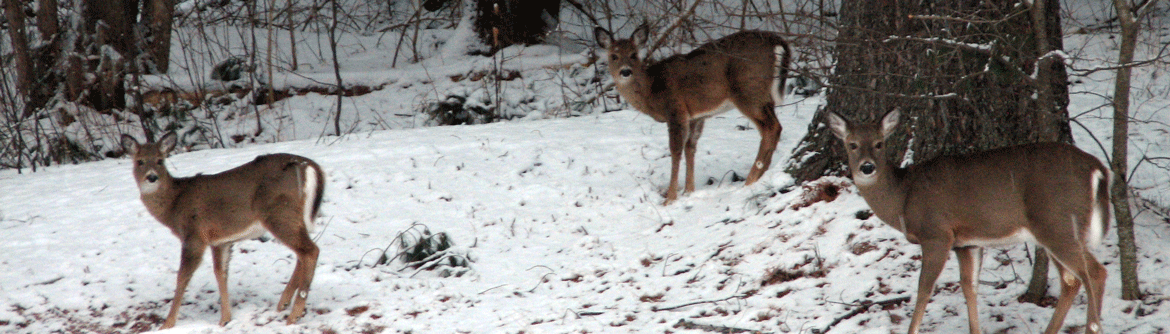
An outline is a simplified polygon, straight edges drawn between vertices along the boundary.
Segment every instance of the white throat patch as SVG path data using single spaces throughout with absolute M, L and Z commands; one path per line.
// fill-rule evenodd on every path
M 143 194 L 151 194 L 157 191 L 159 187 L 159 182 L 157 181 L 155 182 L 143 181 L 139 183 L 140 193 Z

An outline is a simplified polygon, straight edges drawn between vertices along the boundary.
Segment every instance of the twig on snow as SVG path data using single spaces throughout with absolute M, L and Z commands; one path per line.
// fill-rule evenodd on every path
M 885 306 L 903 303 L 910 301 L 910 296 L 903 296 L 886 300 L 874 302 L 875 301 L 867 300 L 861 301 L 856 308 L 844 315 L 835 319 L 822 330 L 813 330 L 813 333 L 826 333 L 834 326 L 843 321 L 865 312 L 873 305 L 878 305 Z
M 725 298 L 712 300 L 703 300 L 690 302 L 674 306 L 666 307 L 652 307 L 651 310 L 656 312 L 661 311 L 668 311 L 699 304 L 708 303 L 716 303 L 725 301 L 733 299 L 741 299 L 749 296 L 746 294 L 739 294 L 737 295 L 733 295 Z

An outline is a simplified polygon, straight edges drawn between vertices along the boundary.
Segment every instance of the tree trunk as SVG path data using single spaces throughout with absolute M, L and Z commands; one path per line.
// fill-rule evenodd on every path
M 837 62 L 826 93 L 826 106 L 815 115 L 806 136 L 794 151 L 786 170 L 800 183 L 828 175 L 847 176 L 845 151 L 825 125 L 825 111 L 832 111 L 859 122 L 872 121 L 898 106 L 906 116 L 906 131 L 893 134 L 887 144 L 891 152 L 908 152 L 898 157 L 906 163 L 926 161 L 942 155 L 955 155 L 1026 143 L 1052 141 L 1071 142 L 1072 138 L 1067 115 L 1068 96 L 1067 77 L 1062 59 L 1048 51 L 1062 49 L 1058 0 L 1037 1 L 1037 9 L 1018 6 L 1019 2 L 1002 0 L 922 2 L 903 0 L 844 0 L 841 5 L 841 25 L 833 56 Z M 1036 293 L 1046 295 L 1047 265 L 1035 265 L 1033 276 L 1034 285 L 1046 288 Z
M 17 77 L 15 82 L 16 90 L 20 96 L 28 97 L 34 89 L 33 84 L 33 62 L 28 38 L 22 1 L 14 0 L 3 0 L 5 16 L 8 22 L 8 29 L 12 44 Z M 35 108 L 26 97 L 21 113 L 21 119 L 30 117 Z
M 1116 75 L 1114 100 L 1112 160 L 1110 165 L 1114 175 L 1112 186 L 1110 190 L 1113 202 L 1119 242 L 1122 291 L 1122 300 L 1140 300 L 1142 296 L 1138 285 L 1136 249 L 1133 219 L 1129 206 L 1129 195 L 1126 177 L 1127 173 L 1128 124 L 1131 72 L 1130 64 L 1133 60 L 1138 30 L 1138 24 L 1134 14 L 1134 9 L 1128 0 L 1113 0 L 1121 30 L 1121 44 L 1119 50 L 1119 68 Z
M 530 1 L 516 0 L 476 0 L 476 18 L 475 25 L 477 33 L 484 42 L 491 47 L 489 54 L 493 54 L 497 51 L 508 46 L 516 44 L 534 44 L 542 42 L 546 32 L 558 23 L 561 0 Z
M 175 0 L 145 0 L 143 4 L 143 25 L 146 29 L 144 36 L 144 51 L 148 53 L 152 66 L 146 66 L 145 70 L 147 74 L 167 73 L 169 66 L 169 55 L 171 43 L 171 35 Z

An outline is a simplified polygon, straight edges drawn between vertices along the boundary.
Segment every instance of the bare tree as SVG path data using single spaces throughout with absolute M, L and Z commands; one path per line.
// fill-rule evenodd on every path
M 1128 169 L 1128 126 L 1130 119 L 1130 95 L 1132 70 L 1140 25 L 1143 17 L 1150 14 L 1150 9 L 1155 8 L 1156 0 L 1143 0 L 1136 2 L 1129 0 L 1114 0 L 1113 4 L 1117 14 L 1117 20 L 1121 34 L 1121 42 L 1118 52 L 1118 66 L 1115 81 L 1113 104 L 1113 137 L 1111 166 L 1114 176 L 1111 192 L 1114 208 L 1120 253 L 1120 262 L 1122 289 L 1121 298 L 1127 300 L 1138 300 L 1142 298 L 1137 271 L 1137 259 L 1133 216 L 1130 210 L 1130 195 L 1127 177 Z

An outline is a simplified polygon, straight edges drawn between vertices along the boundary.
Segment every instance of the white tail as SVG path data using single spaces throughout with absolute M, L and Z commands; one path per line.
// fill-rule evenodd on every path
M 232 320 L 227 287 L 227 276 L 231 247 L 234 242 L 254 238 L 269 232 L 297 254 L 297 264 L 278 304 L 281 311 L 295 298 L 287 323 L 294 323 L 304 314 L 305 302 L 313 278 L 319 250 L 309 236 L 321 203 L 324 187 L 324 176 L 319 165 L 307 158 L 288 154 L 263 155 L 246 164 L 218 174 L 176 178 L 171 176 L 165 166 L 165 158 L 174 149 L 177 139 L 175 133 L 168 133 L 157 143 L 141 144 L 131 136 L 123 135 L 120 143 L 133 160 L 133 173 L 141 194 L 141 199 L 152 216 L 169 228 L 182 242 L 181 261 L 174 298 L 169 314 L 162 328 L 169 328 L 174 326 L 187 284 L 202 260 L 203 253 L 209 246 L 212 250 L 213 266 L 220 294 L 221 326 Z
M 976 284 L 984 246 L 1006 245 L 1026 241 L 1036 242 L 1047 249 L 1060 273 L 1061 293 L 1045 333 L 1052 334 L 1059 332 L 1074 298 L 1084 283 L 1088 296 L 1087 333 L 1099 333 L 1106 270 L 1089 251 L 1087 245 L 1099 243 L 1109 220 L 1108 169 L 1097 159 L 1071 145 L 1060 143 L 1039 143 L 1003 148 L 969 155 L 942 157 L 902 169 L 883 150 L 885 140 L 899 124 L 900 112 L 896 109 L 885 115 L 880 123 L 859 125 L 848 122 L 834 112 L 828 115 L 830 129 L 845 143 L 851 173 L 860 193 L 879 218 L 903 232 L 908 240 L 922 246 L 922 264 L 916 302 L 909 333 L 917 333 L 935 282 L 947 260 L 949 251 L 955 251 L 960 263 L 960 283 L 966 300 L 970 333 L 981 333 L 978 322 Z
M 686 170 L 685 192 L 694 191 L 694 158 L 697 142 L 702 133 L 705 118 L 735 108 L 753 121 L 762 136 L 757 157 L 746 179 L 746 185 L 754 184 L 768 169 L 782 129 L 773 109 L 782 102 L 782 92 L 791 57 L 788 43 L 777 33 L 758 31 L 739 32 L 705 44 L 685 55 L 676 55 L 657 62 L 644 59 L 639 51 L 648 38 L 647 26 L 639 26 L 629 39 L 615 40 L 609 31 L 599 27 L 594 30 L 596 42 L 608 51 L 609 71 L 621 96 L 637 109 L 659 122 L 667 122 L 672 163 L 671 180 L 665 196 L 665 205 L 677 199 L 677 188 L 680 160 L 685 152 Z

